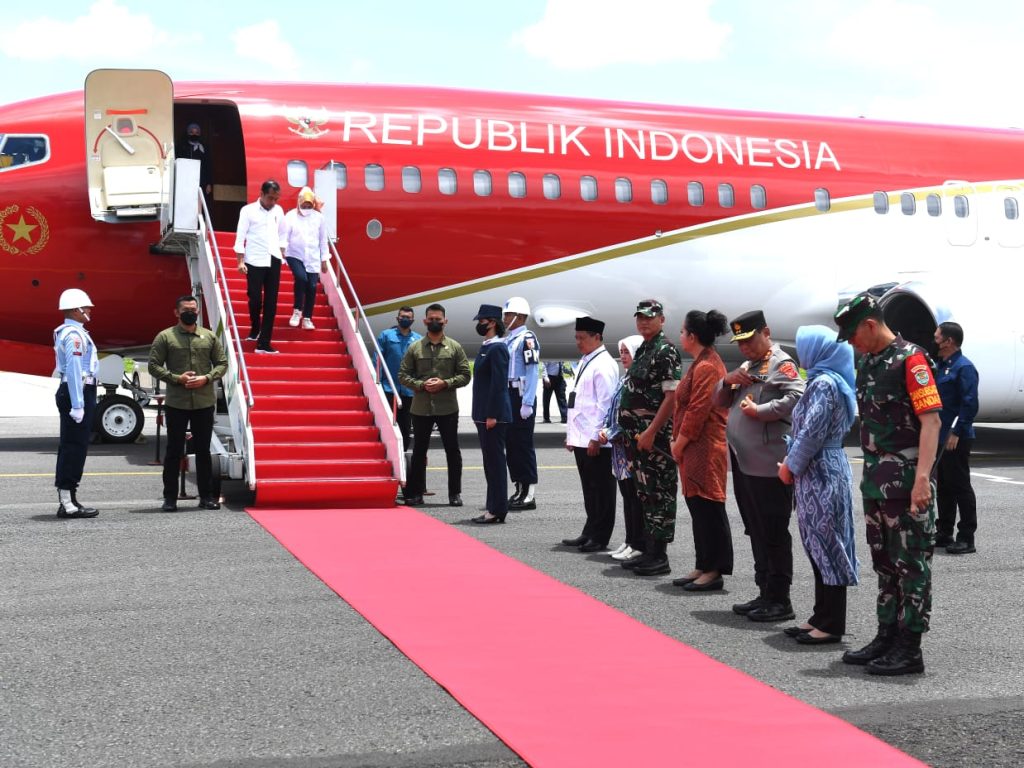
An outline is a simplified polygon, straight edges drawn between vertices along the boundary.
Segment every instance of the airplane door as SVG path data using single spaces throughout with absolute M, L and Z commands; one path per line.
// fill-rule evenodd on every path
M 943 185 L 944 206 L 952 215 L 943 215 L 947 240 L 951 245 L 960 246 L 969 246 L 974 244 L 977 239 L 979 211 L 977 209 L 977 199 L 973 185 L 964 181 L 946 181 Z
M 90 207 L 93 218 L 107 222 L 157 220 L 169 202 L 173 156 L 173 83 L 165 73 L 154 70 L 127 70 L 101 69 L 90 72 L 85 81 L 85 111 L 87 171 Z

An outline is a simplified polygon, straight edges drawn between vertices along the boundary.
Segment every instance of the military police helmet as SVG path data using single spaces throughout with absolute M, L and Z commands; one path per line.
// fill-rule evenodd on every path
M 84 291 L 76 288 L 64 290 L 59 299 L 58 310 L 71 310 L 86 307 L 94 307 L 95 305 Z
M 515 296 L 507 300 L 504 305 L 504 313 L 508 313 L 529 316 L 530 312 L 530 307 L 526 299 L 522 297 Z

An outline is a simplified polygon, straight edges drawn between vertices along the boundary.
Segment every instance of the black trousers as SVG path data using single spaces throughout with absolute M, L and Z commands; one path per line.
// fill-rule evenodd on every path
M 74 421 L 69 414 L 72 406 L 67 382 L 62 382 L 54 396 L 60 417 L 60 441 L 58 447 L 55 474 L 55 487 L 62 490 L 77 490 L 81 480 L 90 442 L 96 405 L 96 385 L 87 385 L 83 387 L 83 399 L 84 417 L 80 423 Z
M 588 455 L 586 448 L 574 447 L 573 451 L 582 487 L 586 520 L 582 534 L 593 541 L 606 547 L 609 542 L 614 528 L 616 503 L 615 478 L 611 471 L 611 450 L 607 448 L 599 450 L 597 457 Z
M 792 540 L 789 530 L 789 526 L 793 505 L 793 486 L 782 483 L 777 477 L 760 477 L 743 474 L 733 451 L 730 447 L 730 456 L 735 494 L 741 516 L 750 540 L 754 560 L 755 580 L 762 597 L 773 602 L 788 603 L 793 572 Z
M 412 415 L 413 431 L 413 453 L 404 495 L 408 497 L 423 495 L 426 487 L 425 477 L 427 453 L 431 434 L 434 424 L 436 424 L 446 454 L 449 496 L 461 493 L 462 458 L 458 443 L 457 431 L 459 414 L 455 413 L 441 416 L 428 416 Z
M 266 348 L 270 345 L 276 313 L 280 282 L 281 260 L 273 257 L 269 267 L 260 267 L 247 264 L 247 293 L 251 328 L 250 336 L 258 336 L 257 347 Z
M 730 528 L 724 502 L 715 501 L 699 496 L 690 496 L 684 498 L 691 517 L 696 558 L 695 569 L 706 572 L 715 571 L 725 575 L 733 574 L 733 549 Z
M 553 393 L 560 413 L 560 419 L 563 424 L 567 419 L 566 383 L 563 375 L 557 375 L 559 376 L 550 378 L 550 386 L 544 387 L 543 398 L 543 417 L 544 421 L 550 421 L 550 402 Z
M 811 564 L 814 575 L 815 589 L 815 602 L 812 617 L 807 621 L 811 626 L 823 632 L 834 635 L 845 635 L 847 596 L 847 586 L 824 585 L 821 574 L 812 558 Z
M 508 512 L 508 482 L 505 451 L 508 423 L 497 423 L 493 428 L 488 430 L 485 423 L 475 422 L 481 447 L 483 465 L 487 487 L 485 507 L 492 515 L 504 519 Z
M 411 406 L 412 398 L 402 396 L 402 406 L 396 410 L 396 421 L 400 431 L 403 441 L 403 448 L 408 451 L 412 451 L 411 434 Z M 389 405 L 394 405 L 394 393 L 390 392 L 384 392 Z
M 969 460 L 974 440 L 970 438 L 960 438 L 956 450 L 946 450 L 939 462 L 937 474 L 937 511 L 936 528 L 939 535 L 952 537 L 958 509 L 961 517 L 955 539 L 973 544 L 977 525 L 977 510 L 975 493 L 971 484 Z
M 623 509 L 625 533 L 625 542 L 629 547 L 640 551 L 644 551 L 645 541 L 643 522 L 643 509 L 638 496 L 634 477 L 629 477 L 618 481 L 618 485 L 623 504 Z
M 192 434 L 192 446 L 196 459 L 196 477 L 197 493 L 201 499 L 211 498 L 212 492 L 211 477 L 212 473 L 210 447 L 215 415 L 215 405 L 207 408 L 191 410 L 165 407 L 167 434 L 167 445 L 163 468 L 163 499 L 174 500 L 178 498 L 180 465 L 181 459 L 185 454 L 186 442 L 186 432 L 190 430 Z
M 316 289 L 319 282 L 320 272 L 307 272 L 305 266 L 301 260 L 288 256 L 287 261 L 293 276 L 293 309 L 301 311 L 303 317 L 311 319 L 316 297 Z
M 534 446 L 534 430 L 536 418 L 536 405 L 529 419 L 522 419 L 520 413 L 522 397 L 518 389 L 509 387 L 511 401 L 512 421 L 508 428 L 507 445 L 507 461 L 508 471 L 512 481 L 524 484 L 537 484 L 538 480 L 536 456 Z

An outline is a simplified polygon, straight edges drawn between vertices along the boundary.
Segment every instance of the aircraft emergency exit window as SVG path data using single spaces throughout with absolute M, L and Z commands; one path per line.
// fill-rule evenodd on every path
M 621 203 L 628 203 L 632 201 L 632 186 L 631 182 L 628 178 L 620 177 L 615 180 L 615 196 L 617 201 Z
M 818 210 L 822 212 L 828 212 L 830 209 L 830 194 L 828 190 L 824 188 L 817 188 L 814 192 L 815 205 Z
M 659 205 L 665 205 L 668 201 L 668 188 L 665 180 L 655 179 L 651 181 L 651 198 L 653 203 Z
M 587 201 L 593 201 L 597 199 L 598 195 L 598 187 L 596 178 L 593 176 L 586 175 L 580 177 L 580 192 L 582 200 Z
M 767 206 L 767 201 L 766 188 L 762 185 L 755 185 L 750 186 L 751 207 L 758 210 L 765 209 Z
M 940 195 L 932 193 L 927 196 L 926 201 L 926 208 L 928 215 L 935 217 L 941 216 L 942 211 L 942 207 Z
M 718 186 L 718 197 L 720 206 L 724 208 L 732 208 L 735 204 L 735 195 L 733 185 L 726 183 L 720 183 Z
M 692 181 L 687 183 L 687 196 L 689 205 L 696 207 L 703 206 L 704 204 L 704 190 L 703 185 L 699 182 Z
M 347 186 L 347 170 L 346 165 L 332 160 L 323 166 L 322 170 L 331 170 L 335 173 L 337 189 L 345 189 Z
M 38 164 L 46 161 L 49 156 L 49 146 L 47 137 L 39 135 L 26 136 L 22 135 L 17 136 L 6 134 L 0 134 L 0 171 L 15 167 Z
M 916 211 L 916 199 L 913 193 L 901 193 L 901 210 L 904 215 L 913 215 Z
M 1004 213 L 1007 220 L 1017 220 L 1019 217 L 1019 211 L 1018 202 L 1015 197 L 1006 197 L 1004 200 Z
M 476 170 L 473 175 L 474 191 L 478 196 L 490 196 L 492 193 L 492 178 L 490 172 L 485 170 Z
M 875 212 L 879 214 L 886 214 L 889 210 L 889 198 L 886 192 L 877 191 L 873 193 L 873 203 Z
M 449 168 L 441 168 L 438 172 L 438 187 L 440 192 L 445 195 L 454 195 L 457 191 L 457 179 L 456 170 Z
M 968 198 L 964 195 L 956 195 L 954 198 L 954 213 L 959 218 L 967 218 L 969 215 L 969 205 Z
M 419 168 L 414 166 L 406 166 L 402 168 L 402 187 L 404 192 L 411 193 L 419 193 L 422 188 L 422 183 L 421 174 Z
M 508 175 L 508 191 L 510 196 L 514 198 L 522 198 L 526 196 L 526 178 L 524 174 L 520 172 L 510 172 Z
M 553 200 L 559 199 L 561 195 L 560 178 L 557 174 L 548 173 L 543 175 L 542 180 L 542 186 L 543 194 L 546 199 Z
M 384 170 L 382 166 L 378 164 L 367 164 L 364 169 L 364 183 L 367 190 L 372 191 L 382 191 L 384 188 Z
M 287 179 L 288 183 L 291 187 L 300 188 L 308 185 L 308 167 L 306 162 L 301 160 L 289 160 L 286 167 Z

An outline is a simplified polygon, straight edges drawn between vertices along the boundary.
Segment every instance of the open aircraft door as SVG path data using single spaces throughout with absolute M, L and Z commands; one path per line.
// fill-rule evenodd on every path
M 85 81 L 85 115 L 87 170 L 90 206 L 93 218 L 107 222 L 158 220 L 170 197 L 173 154 L 173 83 L 165 73 L 154 70 L 129 70 L 101 69 L 90 72 Z

